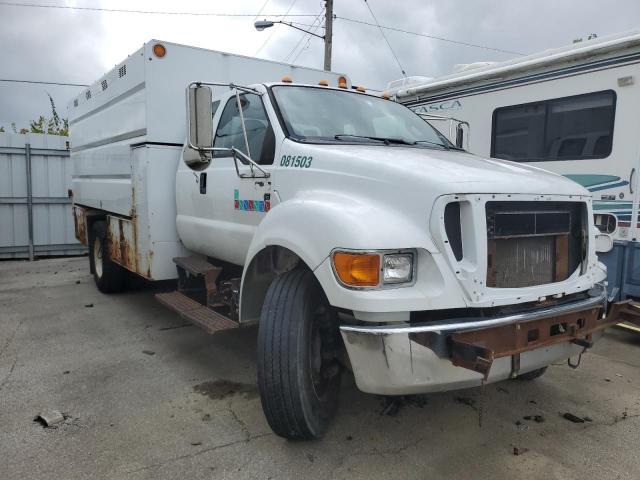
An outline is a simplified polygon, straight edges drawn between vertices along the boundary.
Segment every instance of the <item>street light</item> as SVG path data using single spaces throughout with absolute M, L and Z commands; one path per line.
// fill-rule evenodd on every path
M 285 25 L 304 32 L 310 35 L 323 40 L 324 42 L 324 71 L 331 71 L 332 35 L 333 11 L 333 0 L 325 0 L 325 35 L 323 36 L 304 29 L 297 26 L 290 22 L 263 20 L 254 22 L 254 26 L 258 32 L 273 27 L 276 23 Z
M 296 26 L 293 23 L 280 21 L 270 21 L 265 19 L 261 21 L 255 21 L 254 25 L 257 31 L 262 31 L 267 28 L 273 27 L 276 23 L 286 25 L 293 28 L 304 32 L 308 34 L 324 40 L 326 36 L 322 36 L 315 33 Z

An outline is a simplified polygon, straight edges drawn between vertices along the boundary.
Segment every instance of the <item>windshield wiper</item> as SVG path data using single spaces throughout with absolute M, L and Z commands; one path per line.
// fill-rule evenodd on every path
M 426 140 L 419 140 L 414 142 L 414 144 L 427 144 L 440 147 L 446 150 L 456 149 L 457 150 L 463 150 L 456 147 L 455 147 L 444 144 Z
M 348 134 L 337 134 L 333 137 L 337 140 L 343 140 L 346 138 L 351 138 L 369 140 L 380 142 L 382 143 L 386 143 L 384 138 L 369 136 L 356 135 Z
M 345 137 L 350 138 L 363 139 L 375 141 L 383 143 L 387 145 L 392 144 L 415 145 L 415 142 L 411 142 L 400 138 L 380 137 L 372 136 L 357 135 L 347 134 L 337 134 L 333 137 L 338 140 L 343 140 Z
M 399 138 L 380 137 L 345 134 L 338 134 L 333 137 L 338 140 L 343 140 L 344 137 L 352 138 L 370 140 L 380 142 L 388 145 L 393 144 L 408 145 L 413 146 L 421 144 L 427 144 L 440 147 L 446 150 L 458 150 L 463 151 L 463 149 L 453 146 L 449 146 L 445 144 L 425 140 L 409 141 Z

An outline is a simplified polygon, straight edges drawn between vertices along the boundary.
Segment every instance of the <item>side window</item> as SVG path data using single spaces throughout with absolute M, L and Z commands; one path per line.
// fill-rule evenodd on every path
M 615 113 L 616 93 L 610 90 L 587 94 L 495 109 L 493 116 L 492 145 L 492 157 L 524 162 L 607 158 L 611 154 Z
M 219 108 L 220 102 L 219 100 L 218 100 L 213 102 L 212 103 L 212 115 L 214 118 L 218 108 Z
M 215 135 L 214 147 L 225 148 L 234 147 L 246 154 L 250 154 L 251 158 L 259 164 L 273 164 L 275 149 L 275 137 L 260 96 L 248 93 L 240 95 L 242 109 L 249 146 L 249 152 L 247 152 L 243 134 L 241 119 L 235 96 L 229 99 L 223 110 Z M 214 157 L 224 157 L 229 156 L 227 152 L 214 152 Z

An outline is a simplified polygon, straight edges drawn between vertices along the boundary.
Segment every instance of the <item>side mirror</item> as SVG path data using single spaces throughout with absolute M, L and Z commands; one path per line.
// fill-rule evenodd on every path
M 188 132 L 189 146 L 196 149 L 211 148 L 213 144 L 213 129 L 212 96 L 212 89 L 207 86 L 198 85 L 198 86 L 188 88 Z
M 608 252 L 612 250 L 614 245 L 612 236 L 608 234 L 604 233 L 597 233 L 595 236 L 595 249 L 596 253 L 604 253 Z
M 464 138 L 464 132 L 463 127 L 461 123 L 459 123 L 456 128 L 456 133 L 455 146 L 459 148 L 463 148 Z

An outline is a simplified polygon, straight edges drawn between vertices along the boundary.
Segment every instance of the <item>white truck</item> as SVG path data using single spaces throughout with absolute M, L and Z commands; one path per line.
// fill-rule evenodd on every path
M 605 269 L 596 259 L 591 197 L 583 187 L 560 176 L 526 165 L 474 156 L 459 149 L 406 107 L 352 88 L 347 76 L 153 41 L 118 65 L 70 104 L 74 213 L 77 237 L 90 246 L 90 263 L 98 288 L 105 293 L 122 290 L 126 271 L 151 280 L 178 278 L 178 291 L 157 295 L 160 301 L 209 332 L 258 324 L 258 382 L 264 413 L 274 432 L 289 439 L 321 437 L 336 409 L 341 375 L 350 368 L 361 391 L 385 395 L 415 394 L 467 387 L 514 377 L 535 378 L 552 362 L 583 352 L 606 327 L 630 309 L 623 303 L 605 317 Z

